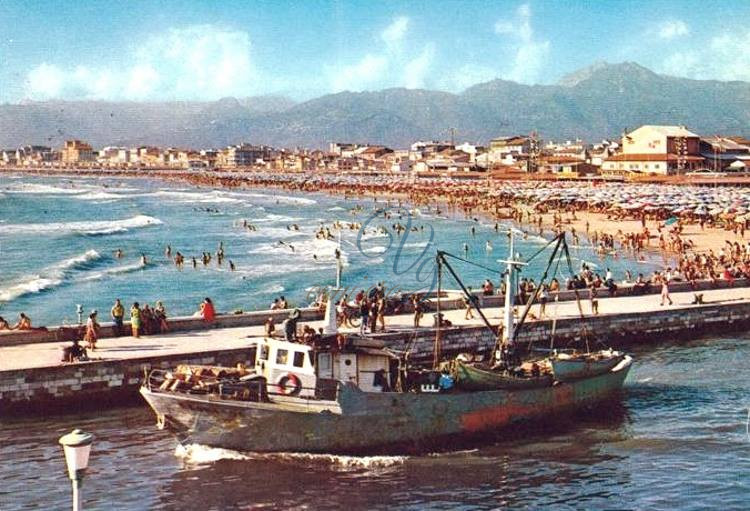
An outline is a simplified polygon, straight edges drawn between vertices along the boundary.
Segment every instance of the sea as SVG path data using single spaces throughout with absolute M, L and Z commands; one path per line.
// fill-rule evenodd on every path
M 621 395 L 612 405 L 559 421 L 543 430 L 526 429 L 420 454 L 364 457 L 246 453 L 180 444 L 167 433 L 156 428 L 153 413 L 144 405 L 88 413 L 0 419 L 0 510 L 69 509 L 71 492 L 58 437 L 77 427 L 95 434 L 89 469 L 82 490 L 84 509 L 152 510 L 291 509 L 627 509 L 660 510 L 748 509 L 750 494 L 750 365 L 750 335 L 716 335 L 632 348 L 635 363 Z M 0 314 L 13 319 L 20 310 L 28 313 L 37 325 L 75 321 L 75 305 L 107 310 L 116 296 L 127 302 L 163 300 L 172 314 L 190 314 L 204 296 L 211 296 L 222 311 L 261 309 L 280 293 L 302 305 L 313 287 L 334 283 L 336 247 L 344 253 L 343 284 L 357 288 L 383 280 L 387 286 L 430 286 L 430 264 L 438 247 L 481 266 L 453 260 L 463 280 L 478 287 L 498 266 L 507 249 L 507 238 L 486 221 L 390 203 L 270 190 L 213 190 L 151 180 L 100 178 L 47 178 L 2 175 L 0 185 Z M 649 272 L 665 263 L 654 257 L 640 263 L 624 257 L 600 259 L 584 243 L 573 249 L 573 265 L 588 264 L 596 270 Z M 340 241 L 315 238 L 316 230 L 335 221 L 365 223 L 364 229 L 345 229 Z M 228 260 L 193 267 L 189 259 L 222 244 Z M 544 247 L 546 240 L 531 232 L 518 243 L 518 251 L 528 257 Z M 188 263 L 180 271 L 163 253 L 168 244 L 185 255 Z M 386 235 L 378 227 L 412 223 L 403 235 Z M 548 262 L 542 251 L 531 263 L 529 273 L 542 271 Z M 392 213 L 389 219 L 370 219 L 383 207 Z M 113 255 L 118 248 L 125 253 L 120 260 Z M 258 230 L 242 227 L 245 219 Z
M 749 381 L 750 335 L 733 337 L 717 336 L 680 343 L 666 343 L 634 349 L 635 362 L 618 405 L 556 424 L 544 431 L 520 431 L 508 438 L 493 436 L 469 445 L 446 446 L 445 450 L 406 456 L 349 457 L 328 455 L 256 454 L 214 449 L 198 445 L 181 446 L 167 432 L 156 429 L 154 416 L 145 406 L 106 410 L 93 413 L 28 419 L 4 419 L 0 424 L 0 510 L 68 509 L 71 491 L 58 438 L 76 427 L 95 433 L 89 469 L 83 484 L 83 509 L 102 510 L 346 509 L 455 510 L 496 509 L 625 510 L 747 510 L 750 493 Z
M 317 193 L 300 195 L 276 189 L 228 190 L 200 188 L 150 179 L 117 179 L 109 177 L 49 178 L 2 174 L 0 178 L 0 314 L 13 324 L 21 311 L 28 315 L 35 326 L 77 323 L 79 304 L 85 318 L 93 310 L 100 311 L 99 320 L 105 322 L 116 297 L 128 308 L 134 302 L 153 304 L 161 300 L 170 316 L 195 314 L 204 297 L 210 297 L 220 312 L 268 309 L 275 298 L 284 296 L 292 306 L 309 306 L 320 290 L 335 284 L 337 248 L 343 264 L 342 285 L 353 294 L 382 282 L 390 293 L 436 289 L 435 253 L 440 249 L 476 264 L 450 259 L 465 285 L 477 290 L 488 277 L 498 285 L 502 268 L 496 260 L 507 257 L 507 224 L 498 225 L 481 218 L 467 218 L 447 212 L 370 199 L 351 200 Z M 639 263 L 630 258 L 599 258 L 586 242 L 572 248 L 571 264 L 577 271 L 584 263 L 603 275 L 609 267 L 619 279 L 626 269 L 647 274 L 665 264 L 658 256 Z M 517 235 L 516 251 L 526 259 L 545 247 L 551 237 L 549 230 L 541 236 L 535 231 Z M 531 261 L 527 274 L 542 274 L 551 252 L 547 249 Z M 559 280 L 567 276 L 565 260 L 556 266 Z M 330 229 L 332 239 L 315 237 L 321 227 Z M 178 251 L 186 258 L 181 269 L 172 260 Z M 458 283 L 447 277 L 442 286 L 458 290 Z M 203 252 L 213 254 L 210 264 L 202 264 Z M 221 246 L 226 257 L 219 265 L 216 255 Z M 394 223 L 406 228 L 402 235 L 395 232 Z M 341 230 L 331 228 L 336 221 L 345 225 Z M 165 255 L 169 245 L 172 258 Z

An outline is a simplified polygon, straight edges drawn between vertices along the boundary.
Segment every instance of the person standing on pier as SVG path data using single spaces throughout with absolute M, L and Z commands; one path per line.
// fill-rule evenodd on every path
M 98 339 L 98 333 L 99 325 L 97 321 L 97 310 L 92 310 L 88 318 L 85 331 L 84 340 L 88 343 L 88 347 L 91 351 L 95 351 L 96 347 L 96 343 Z
M 124 308 L 121 303 L 120 299 L 118 298 L 111 309 L 111 315 L 114 325 L 114 332 L 116 337 L 120 337 L 122 334 L 123 323 L 124 313 Z
M 365 296 L 359 304 L 361 320 L 360 330 L 360 334 L 364 335 L 368 326 L 369 314 L 370 310 L 370 306 L 366 297 Z
M 139 331 L 140 333 L 141 321 L 139 304 L 138 302 L 134 302 L 131 308 L 130 313 L 130 318 L 132 333 L 132 337 L 139 338 L 140 336 Z

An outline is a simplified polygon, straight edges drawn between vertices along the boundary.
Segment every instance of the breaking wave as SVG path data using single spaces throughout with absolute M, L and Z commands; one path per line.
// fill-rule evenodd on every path
M 71 195 L 76 195 L 91 191 L 91 187 L 75 188 L 77 187 L 61 187 L 43 184 L 33 183 L 22 183 L 18 184 L 14 184 L 6 188 L 7 192 L 22 194 Z
M 31 276 L 25 280 L 16 283 L 4 288 L 0 288 L 0 302 L 6 302 L 11 301 L 25 295 L 39 293 L 56 287 L 64 283 L 68 275 L 74 270 L 84 269 L 90 267 L 94 261 L 102 260 L 102 256 L 95 250 L 88 250 L 84 254 L 67 259 L 46 268 L 35 275 Z
M 40 223 L 34 224 L 12 224 L 4 226 L 2 232 L 8 234 L 57 233 L 55 232 L 68 233 L 75 233 L 92 235 L 113 234 L 111 233 L 124 232 L 130 229 L 147 227 L 162 224 L 162 221 L 156 218 L 145 215 L 138 215 L 127 219 L 107 221 L 71 222 Z
M 212 203 L 238 203 L 243 202 L 241 199 L 228 197 L 226 193 L 216 190 L 209 192 L 193 192 L 187 191 L 161 190 L 154 193 L 143 195 L 170 198 L 183 202 Z
M 149 265 L 140 260 L 136 263 L 128 265 L 119 266 L 96 272 L 92 272 L 79 279 L 82 281 L 92 281 L 101 279 L 105 277 L 121 274 L 129 273 L 141 270 L 147 267 Z

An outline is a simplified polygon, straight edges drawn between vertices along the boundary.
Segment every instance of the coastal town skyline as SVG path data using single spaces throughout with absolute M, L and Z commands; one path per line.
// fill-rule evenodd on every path
M 228 96 L 244 97 L 266 94 L 282 94 L 299 101 L 330 92 L 378 90 L 391 87 L 422 88 L 458 92 L 474 84 L 499 78 L 526 84 L 550 84 L 559 82 L 567 74 L 597 62 L 635 61 L 662 74 L 698 79 L 749 80 L 750 35 L 741 20 L 750 13 L 747 3 L 652 2 L 646 5 L 618 1 L 616 10 L 609 4 L 538 2 L 512 2 L 494 5 L 479 2 L 461 3 L 448 1 L 436 3 L 393 2 L 381 4 L 331 2 L 322 4 L 225 4 L 221 7 L 173 1 L 157 5 L 135 1 L 100 12 L 93 4 L 2 3 L 0 14 L 5 19 L 24 19 L 25 23 L 9 24 L 0 40 L 2 102 L 15 103 L 27 100 L 66 99 L 153 101 L 176 100 L 213 100 Z M 291 19 L 305 19 L 305 24 L 287 22 Z
M 214 170 L 260 170 L 284 172 L 367 173 L 413 175 L 440 173 L 446 177 L 477 173 L 505 176 L 525 174 L 532 176 L 548 175 L 560 178 L 592 178 L 619 179 L 636 176 L 679 176 L 689 173 L 725 173 L 744 176 L 750 166 L 750 140 L 740 135 L 700 135 L 681 125 L 651 125 L 624 132 L 619 139 L 603 139 L 592 143 L 579 138 L 568 140 L 543 140 L 536 132 L 496 137 L 483 144 L 455 139 L 452 131 L 449 140 L 417 140 L 404 149 L 374 143 L 330 142 L 326 150 L 299 147 L 285 148 L 242 142 L 219 148 L 160 147 L 156 145 L 122 146 L 108 145 L 99 149 L 83 140 L 67 139 L 61 149 L 34 144 L 0 151 L 0 170 L 31 169 L 150 169 L 159 170 L 180 169 L 193 171 Z

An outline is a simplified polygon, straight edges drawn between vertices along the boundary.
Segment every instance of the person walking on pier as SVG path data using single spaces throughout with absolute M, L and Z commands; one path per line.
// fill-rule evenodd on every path
M 116 337 L 120 337 L 122 335 L 124 312 L 124 308 L 121 303 L 120 299 L 118 298 L 111 309 L 111 315 L 114 325 L 114 332 Z
M 661 306 L 665 306 L 663 305 L 666 299 L 671 306 L 673 304 L 669 292 L 669 280 L 663 275 L 658 275 L 661 282 Z
M 474 296 L 471 293 L 471 288 L 469 288 L 469 296 L 465 296 L 463 299 L 465 308 L 465 320 L 469 320 L 474 319 L 472 308 L 472 304 Z

